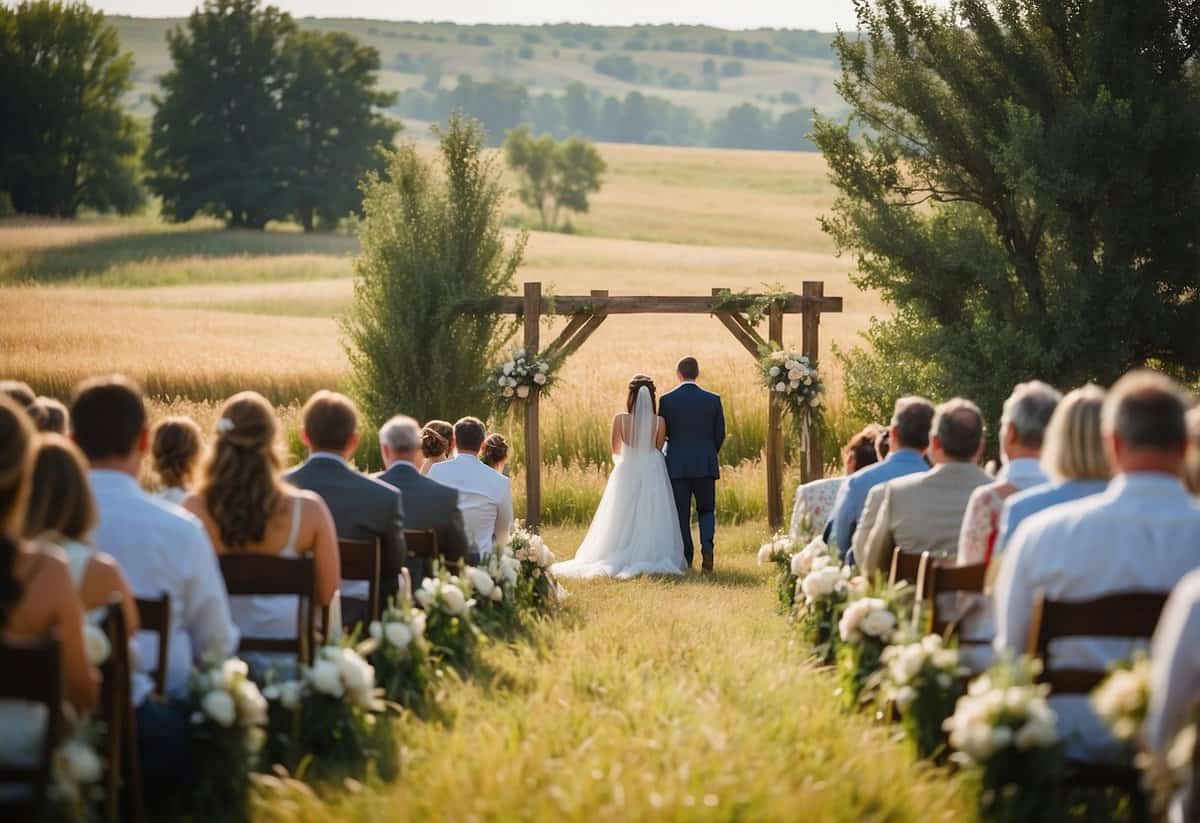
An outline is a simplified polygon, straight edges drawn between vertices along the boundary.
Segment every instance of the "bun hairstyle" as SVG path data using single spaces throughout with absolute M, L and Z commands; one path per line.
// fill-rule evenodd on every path
M 10 610 L 21 598 L 23 589 L 13 573 L 18 547 L 16 536 L 20 534 L 25 516 L 35 449 L 36 433 L 27 415 L 8 396 L 0 395 L 0 627 L 5 624 Z
M 282 466 L 276 443 L 278 425 L 271 405 L 256 392 L 243 392 L 230 398 L 223 407 L 216 428 L 216 440 L 205 465 L 199 491 L 226 547 L 237 548 L 263 541 L 270 517 L 278 510 L 286 490 L 279 478 Z
M 453 439 L 453 426 L 448 422 L 440 420 L 432 420 L 425 424 L 421 431 L 421 450 L 424 457 L 428 459 L 432 459 L 445 456 L 449 453 Z
M 644 374 L 637 374 L 630 380 L 627 401 L 627 412 L 631 414 L 634 412 L 638 393 L 643 386 L 649 389 L 652 413 L 657 413 L 656 396 L 656 386 L 652 378 Z
M 163 485 L 169 487 L 186 487 L 191 480 L 202 449 L 202 434 L 199 426 L 191 418 L 184 416 L 163 418 L 154 428 L 151 448 L 154 467 Z
M 510 448 L 506 438 L 498 433 L 493 433 L 486 438 L 482 447 L 480 455 L 481 461 L 486 465 L 494 469 L 507 459 Z

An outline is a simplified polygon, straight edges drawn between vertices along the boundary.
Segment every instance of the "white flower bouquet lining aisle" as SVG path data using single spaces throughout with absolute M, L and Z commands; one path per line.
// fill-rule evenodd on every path
M 797 352 L 785 350 L 765 351 L 758 364 L 761 379 L 774 398 L 790 416 L 799 435 L 801 451 L 808 453 L 811 437 L 818 432 L 823 421 L 825 387 L 817 369 L 807 357 Z

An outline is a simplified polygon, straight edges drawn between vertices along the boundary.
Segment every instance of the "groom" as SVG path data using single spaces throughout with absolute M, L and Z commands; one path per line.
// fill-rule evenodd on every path
M 725 438 L 725 421 L 720 397 L 701 388 L 697 383 L 700 373 L 698 361 L 691 356 L 681 359 L 677 366 L 677 375 L 680 385 L 661 398 L 659 411 L 666 424 L 667 441 L 666 460 L 677 507 L 686 563 L 690 569 L 694 558 L 694 546 L 691 529 L 691 510 L 694 497 L 699 520 L 703 572 L 710 573 L 713 569 L 715 518 L 715 488 L 719 473 L 718 453 Z

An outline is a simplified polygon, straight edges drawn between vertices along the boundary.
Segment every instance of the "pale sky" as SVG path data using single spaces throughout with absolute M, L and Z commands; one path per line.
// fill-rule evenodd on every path
M 599 25 L 629 25 L 639 23 L 680 23 L 705 24 L 732 29 L 767 27 L 823 30 L 853 29 L 855 22 L 851 0 L 637 0 L 441 0 L 268 0 L 298 17 L 349 17 L 421 21 L 446 20 L 462 23 L 510 23 L 581 22 Z M 91 4 L 110 14 L 157 17 L 186 16 L 198 3 L 194 0 L 92 0 Z

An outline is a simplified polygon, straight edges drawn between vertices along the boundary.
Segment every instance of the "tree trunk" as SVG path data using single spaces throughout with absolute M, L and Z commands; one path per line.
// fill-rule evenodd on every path
M 305 233 L 312 233 L 314 230 L 314 210 L 312 206 L 308 204 L 304 204 L 300 206 L 300 214 L 302 226 Z

